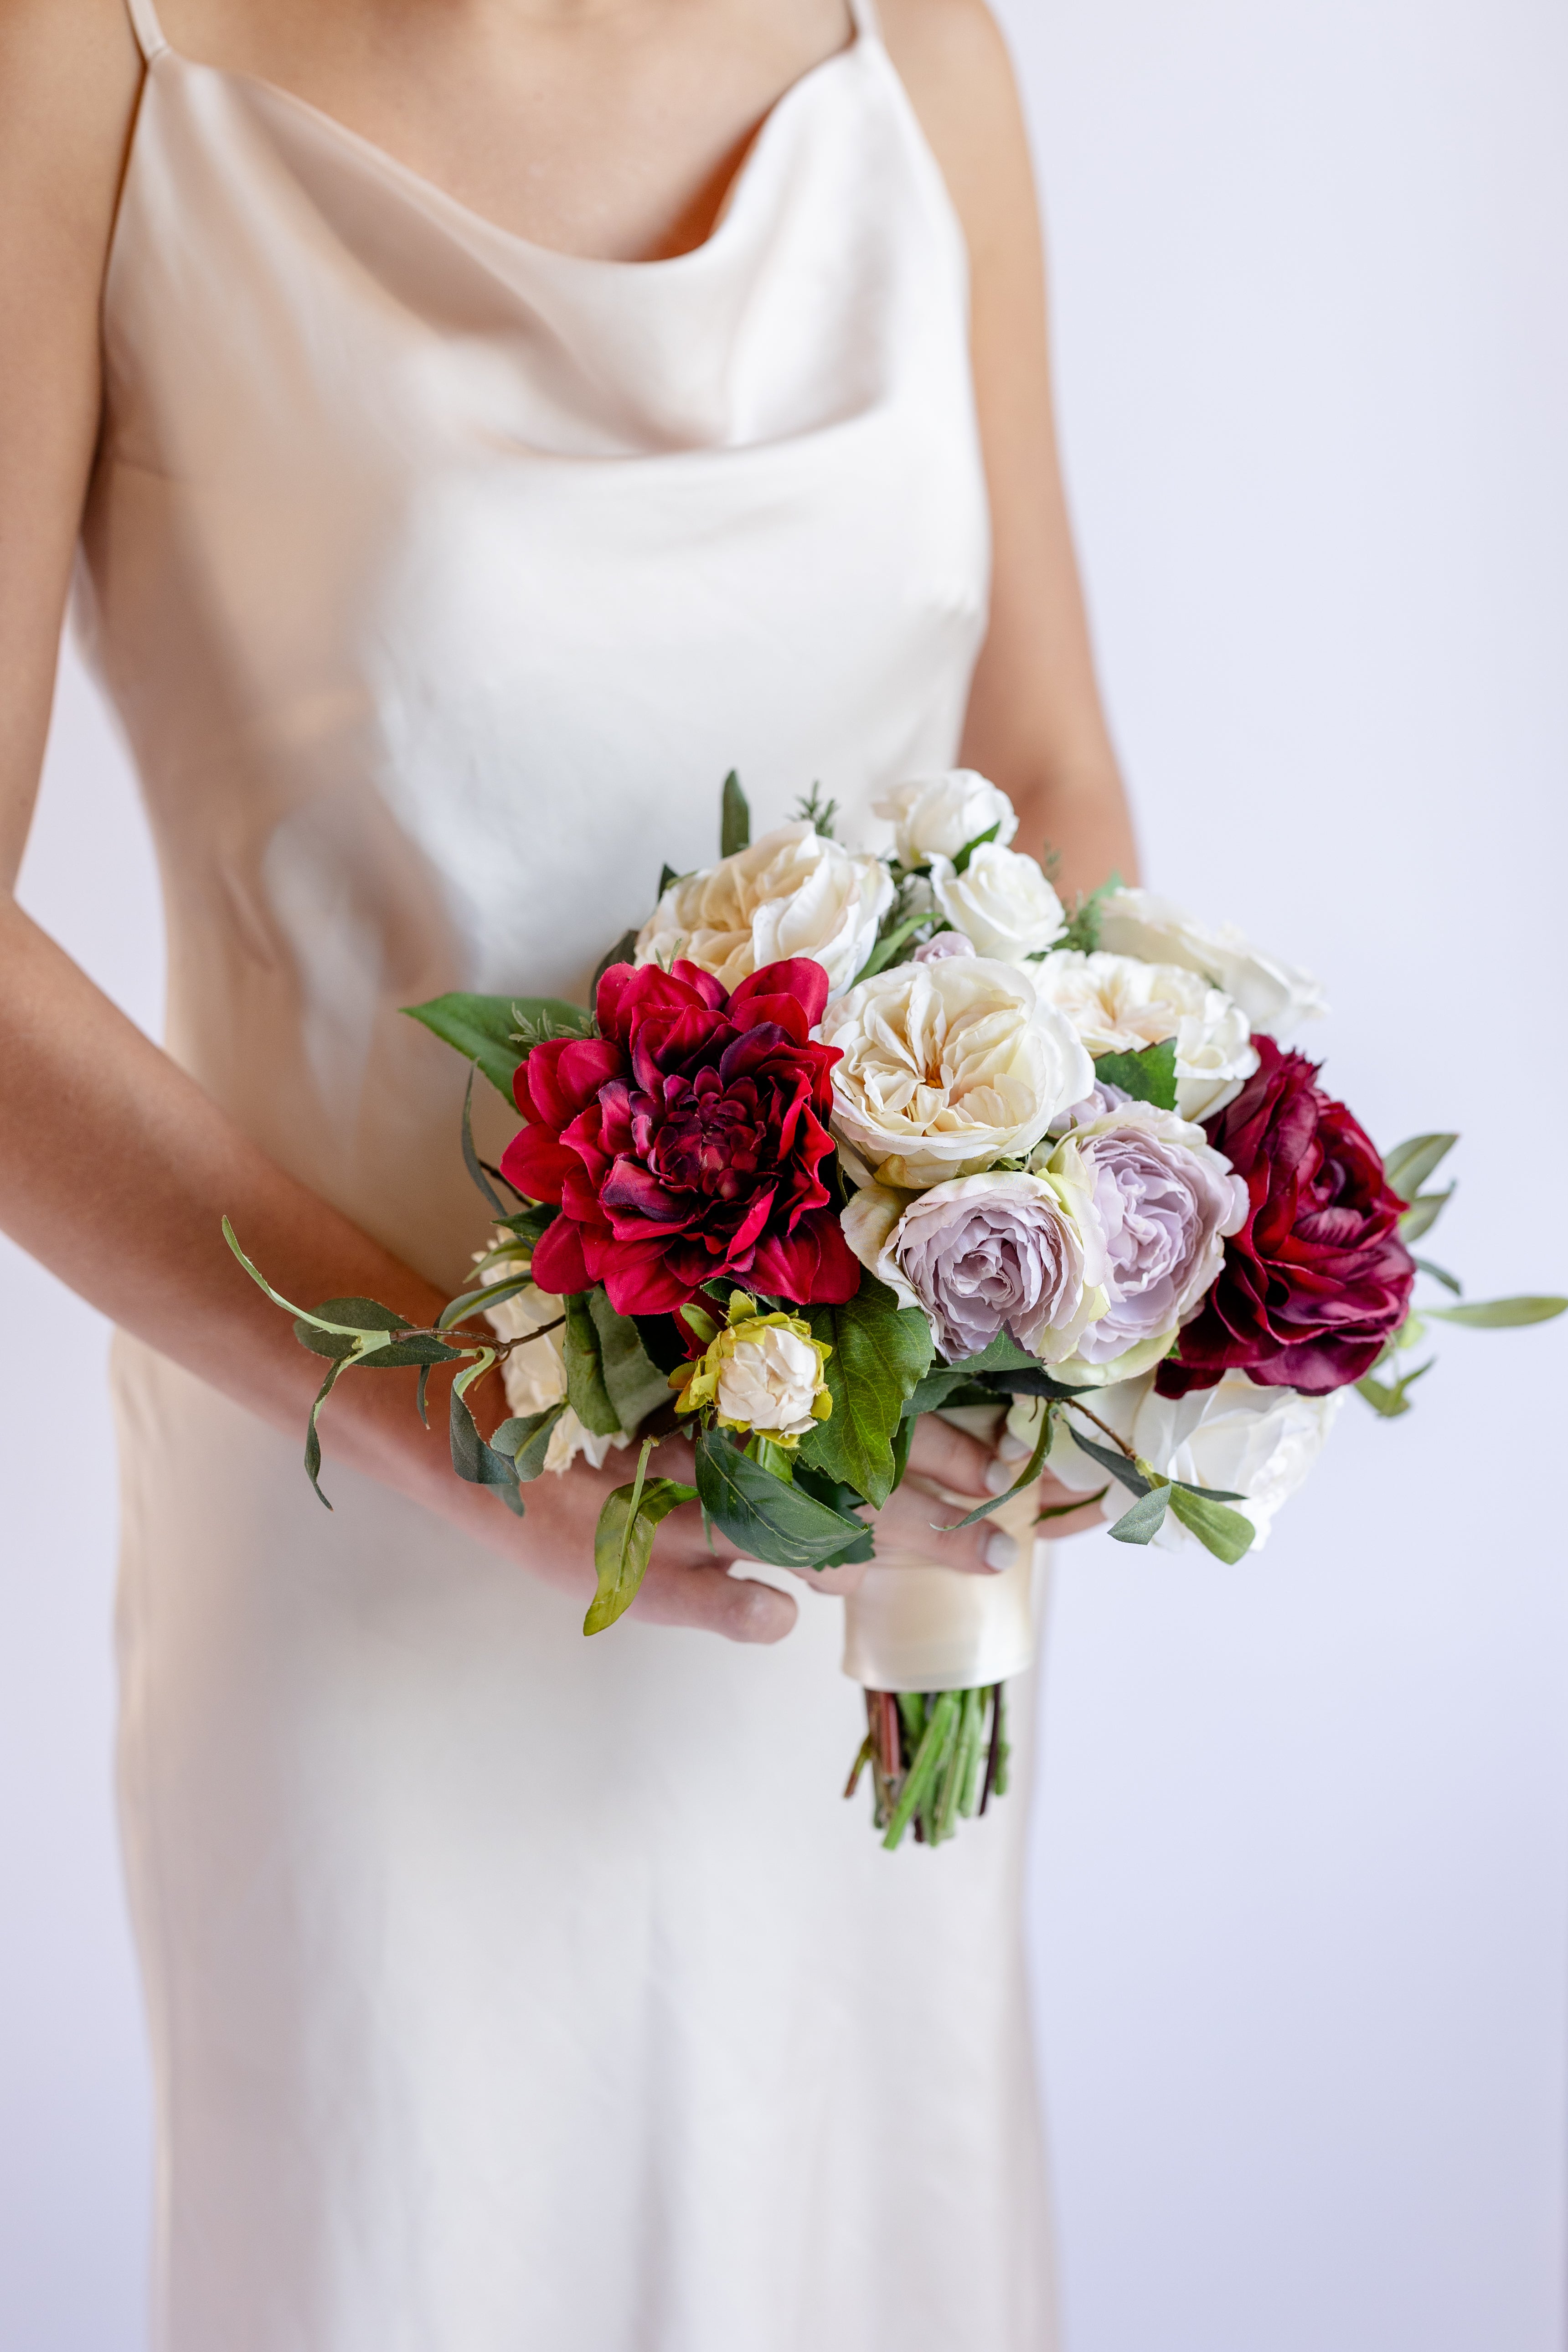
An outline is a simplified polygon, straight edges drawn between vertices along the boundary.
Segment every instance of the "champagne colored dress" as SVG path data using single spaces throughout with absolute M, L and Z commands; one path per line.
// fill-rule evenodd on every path
M 987 515 L 967 355 L 965 251 L 942 181 L 870 19 L 768 116 L 710 241 L 681 257 L 637 267 L 567 257 L 507 234 L 297 98 L 171 51 L 146 0 L 132 0 L 147 69 L 106 284 L 107 425 L 86 520 L 78 618 L 135 754 L 158 843 L 170 929 L 169 1050 L 273 1156 L 434 1278 L 457 1286 L 485 1226 L 458 1150 L 462 1067 L 397 1008 L 451 987 L 581 995 L 601 950 L 650 908 L 660 871 L 711 860 L 722 775 L 739 767 L 761 831 L 818 781 L 861 838 L 878 790 L 952 763 L 987 605 Z M 839 1674 L 840 1604 L 803 1594 L 798 1631 L 771 1652 L 630 1622 L 584 1642 L 579 1606 L 341 1467 L 321 1509 L 290 1443 L 138 1345 L 118 1345 L 124 1486 L 121 1808 L 158 2088 L 158 2352 L 1041 2352 L 1054 2341 L 1043 2167 L 1021 1937 L 1022 1795 L 942 1849 L 884 1853 L 838 1789 L 864 1725 L 858 1691 Z

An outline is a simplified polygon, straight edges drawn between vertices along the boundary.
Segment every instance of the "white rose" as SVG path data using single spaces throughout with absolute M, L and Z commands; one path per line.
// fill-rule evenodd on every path
M 995 843 L 1005 846 L 1016 833 L 1017 816 L 1005 793 L 976 772 L 960 769 L 933 778 L 918 779 L 899 786 L 874 803 L 874 814 L 892 823 L 896 830 L 896 856 L 906 867 L 923 865 L 940 856 L 952 860 L 964 846 L 996 827 Z
M 544 1331 L 534 1340 L 527 1336 L 555 1321 L 563 1313 L 563 1301 L 530 1284 L 526 1288 L 486 1309 L 486 1318 L 499 1338 L 523 1341 L 502 1360 L 501 1372 L 510 1413 L 521 1419 L 544 1411 L 566 1397 L 567 1384 L 561 1330 Z M 582 1453 L 595 1468 L 601 1467 L 611 1448 L 624 1448 L 631 1440 L 622 1433 L 604 1436 L 587 1430 L 569 1406 L 552 1427 L 543 1466 L 558 1474 Z M 488 1286 L 507 1282 L 520 1268 L 502 1261 L 480 1269 L 480 1281 Z
M 1002 1157 L 1026 1158 L 1060 1108 L 1085 1097 L 1092 1083 L 1092 1064 L 1068 1019 L 1037 995 L 1032 977 L 1022 969 L 976 956 L 897 966 L 877 974 L 826 1008 L 819 1034 L 844 1056 L 832 1069 L 835 1131 L 880 1182 L 912 1190 L 985 1170 Z
M 740 1341 L 720 1367 L 716 1401 L 721 1416 L 773 1438 L 797 1438 L 816 1426 L 812 1407 L 821 1383 L 819 1358 L 816 1347 L 781 1326 L 766 1326 L 756 1339 Z
M 1258 1386 L 1240 1372 L 1228 1373 L 1214 1387 L 1174 1401 L 1156 1395 L 1153 1372 L 1099 1391 L 1093 1411 L 1159 1473 L 1203 1488 L 1241 1495 L 1245 1500 L 1233 1506 L 1256 1528 L 1255 1550 L 1265 1543 L 1276 1512 L 1301 1485 L 1314 1464 L 1347 1392 L 1344 1389 L 1314 1397 L 1288 1388 Z M 1073 1443 L 1065 1412 L 1060 1415 L 1047 1465 L 1073 1492 L 1091 1492 L 1107 1482 L 1105 1472 Z M 1196 1540 L 1169 1514 L 1155 1540 L 1169 1549 Z M 1117 1482 L 1102 1507 L 1102 1515 L 1112 1521 L 1130 1507 L 1133 1496 Z
M 1034 970 L 1040 993 L 1068 1017 L 1091 1055 L 1139 1051 L 1173 1036 L 1176 1045 L 1177 1112 L 1186 1121 L 1206 1120 L 1236 1097 L 1259 1064 L 1247 1016 L 1238 1004 L 1189 969 L 1101 951 L 1090 955 L 1066 950 L 1050 952 Z
M 1234 924 L 1207 928 L 1171 901 L 1141 888 L 1122 888 L 1109 895 L 1100 904 L 1099 937 L 1103 949 L 1160 964 L 1179 966 L 1205 976 L 1240 1005 L 1252 1029 L 1284 1039 L 1305 1019 L 1319 1017 L 1329 1009 L 1320 985 L 1311 975 L 1258 950 Z
M 817 961 L 827 971 L 831 994 L 845 990 L 872 952 L 881 918 L 893 898 L 893 881 L 885 865 L 874 856 L 849 852 L 803 820 L 781 825 L 716 866 L 671 883 L 637 940 L 635 961 L 669 966 L 679 956 L 713 973 L 728 990 L 769 962 L 797 956 Z
M 1059 898 L 1035 859 L 995 844 L 985 844 L 973 853 L 965 871 L 959 876 L 947 856 L 932 857 L 931 885 L 937 902 L 953 929 L 969 938 L 979 955 L 1015 964 L 1049 947 L 1065 928 L 1066 919 Z

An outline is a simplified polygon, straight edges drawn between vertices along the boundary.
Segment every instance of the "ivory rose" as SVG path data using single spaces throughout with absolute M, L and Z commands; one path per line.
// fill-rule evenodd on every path
M 904 866 L 921 866 L 940 856 L 953 860 L 963 847 L 996 827 L 995 841 L 1003 845 L 1012 842 L 1018 822 L 1008 797 L 977 772 L 960 770 L 900 784 L 874 803 L 874 813 L 895 824 L 895 855 Z
M 1189 1122 L 1209 1118 L 1232 1100 L 1258 1065 L 1247 1017 L 1237 1003 L 1184 967 L 1146 963 L 1128 955 L 1055 950 L 1035 969 L 1038 992 L 1069 1018 L 1091 1055 L 1141 1051 L 1172 1037 L 1176 1043 L 1177 1114 Z
M 712 974 L 731 992 L 757 969 L 793 958 L 808 958 L 824 966 L 831 994 L 846 990 L 870 954 L 881 919 L 893 898 L 893 879 L 875 856 L 849 852 L 802 820 L 777 826 L 744 850 L 669 885 L 636 941 L 635 962 L 669 967 L 679 957 Z
M 1252 1030 L 1288 1037 L 1303 1020 L 1320 1016 L 1328 1009 L 1321 989 L 1312 975 L 1258 950 L 1234 924 L 1207 928 L 1170 900 L 1142 888 L 1122 888 L 1108 895 L 1100 907 L 1100 943 L 1107 950 L 1189 970 L 1205 977 L 1240 1005 Z
M 1094 1206 L 1091 1179 L 1069 1143 L 1050 1173 L 1000 1172 L 944 1182 L 913 1197 L 877 1185 L 857 1193 L 842 1213 L 845 1236 L 864 1264 L 906 1304 L 921 1307 L 930 1319 L 939 1348 L 951 1363 L 980 1353 L 1005 1328 L 1020 1346 L 1050 1363 L 1071 1353 L 1105 1307 L 1106 1242 Z
M 978 954 L 1015 964 L 1048 948 L 1065 928 L 1066 917 L 1058 895 L 1035 859 L 992 842 L 974 850 L 963 875 L 955 873 L 952 861 L 944 856 L 931 860 L 931 885 L 936 901 L 950 923 L 972 941 Z
M 1023 1159 L 1043 1137 L 1057 1110 L 1087 1096 L 1093 1083 L 1092 1064 L 1067 1017 L 1039 997 L 1028 971 L 988 959 L 962 957 L 890 967 L 826 1006 L 819 1035 L 842 1056 L 832 1069 L 833 1129 L 880 1181 L 912 1191 L 983 1171 L 1001 1157 Z
M 1093 1400 L 1093 1412 L 1163 1475 L 1246 1498 L 1234 1506 L 1257 1529 L 1254 1549 L 1261 1549 L 1277 1511 L 1304 1482 L 1325 1442 L 1346 1391 L 1308 1396 L 1293 1390 L 1257 1386 L 1242 1373 L 1229 1373 L 1214 1388 L 1174 1400 L 1156 1393 L 1152 1372 L 1098 1391 Z M 1072 1442 L 1069 1412 L 1059 1415 L 1047 1467 L 1070 1491 L 1089 1494 L 1108 1484 L 1105 1471 Z M 1100 1510 L 1109 1522 L 1120 1517 L 1134 1499 L 1131 1492 L 1113 1481 Z M 1195 1541 L 1170 1513 L 1154 1542 L 1173 1549 Z M 1014 1408 L 1008 1425 L 1022 1442 L 1039 1425 L 1032 1410 Z M 1098 1432 L 1087 1426 L 1083 1433 L 1102 1444 Z

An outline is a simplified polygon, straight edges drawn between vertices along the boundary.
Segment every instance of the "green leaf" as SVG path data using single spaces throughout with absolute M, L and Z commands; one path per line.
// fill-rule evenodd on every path
M 1435 1360 L 1430 1360 L 1391 1384 L 1383 1383 L 1368 1374 L 1354 1383 L 1357 1392 L 1384 1418 L 1398 1417 L 1410 1409 L 1406 1395 L 1408 1388 L 1432 1369 Z
M 554 1205 L 542 1203 L 532 1205 L 523 1212 L 501 1219 L 500 1223 L 524 1246 L 530 1248 L 535 1245 L 561 1213 Z
M 1176 1042 L 1173 1036 L 1135 1053 L 1110 1053 L 1096 1057 L 1093 1065 L 1097 1082 L 1116 1086 L 1135 1099 L 1146 1101 L 1162 1109 L 1174 1111 L 1176 1105 Z
M 900 1308 L 894 1294 L 865 1274 L 858 1295 L 845 1304 L 809 1310 L 814 1337 L 832 1347 L 824 1370 L 833 1403 L 832 1414 L 801 1439 L 801 1451 L 806 1460 L 879 1508 L 892 1490 L 898 1470 L 892 1444 L 906 1399 L 913 1394 L 931 1361 L 933 1345 L 929 1321 L 918 1308 Z
M 658 890 L 658 898 L 661 899 L 671 885 L 684 877 L 666 863 L 662 865 Z
M 595 1536 L 595 1557 L 598 1589 L 584 1618 L 584 1633 L 590 1636 L 608 1628 L 624 1613 L 637 1595 L 647 1569 L 658 1527 L 672 1510 L 697 1498 L 694 1487 L 662 1478 L 645 1481 L 646 1464 L 654 1441 L 644 1443 L 635 1482 L 614 1490 L 603 1507 Z
M 971 1526 L 997 1509 L 1033 1485 L 1039 1476 L 1053 1436 L 1053 1411 L 1048 1406 L 1042 1418 L 1041 1426 L 1033 1452 L 1014 1486 L 969 1512 L 963 1518 L 945 1528 L 943 1532 L 957 1532 Z
M 749 806 L 736 771 L 731 770 L 723 782 L 721 800 L 721 857 L 726 858 L 746 849 L 750 845 L 751 822 Z
M 1126 1457 L 1089 1438 L 1069 1421 L 1068 1426 L 1074 1444 L 1103 1469 L 1107 1470 L 1136 1496 L 1141 1497 L 1148 1494 L 1151 1485 Z
M 1085 1494 L 1067 1503 L 1048 1507 L 1037 1514 L 1036 1526 L 1068 1516 L 1093 1504 L 1101 1503 L 1110 1488 L 1106 1486 L 1092 1494 Z
M 515 1497 L 518 1481 L 514 1465 L 505 1454 L 497 1451 L 481 1437 L 464 1392 L 466 1378 L 454 1382 L 449 1412 L 449 1446 L 454 1471 L 467 1482 L 495 1489 Z
M 1256 1540 L 1256 1530 L 1251 1521 L 1211 1495 L 1182 1484 L 1173 1484 L 1170 1491 L 1170 1508 L 1176 1518 L 1215 1556 L 1226 1564 L 1236 1564 L 1247 1552 Z
M 1163 1526 L 1167 1511 L 1173 1501 L 1173 1493 L 1169 1484 L 1159 1484 L 1149 1488 L 1109 1530 L 1113 1540 L 1138 1545 L 1147 1545 Z
M 600 961 L 593 976 L 591 992 L 596 1001 L 598 983 L 607 971 L 616 965 L 634 963 L 637 942 L 639 935 L 638 928 L 627 929 Z
M 1408 1244 L 1420 1239 L 1433 1227 L 1457 1187 L 1451 1183 L 1443 1192 L 1419 1194 L 1399 1218 L 1398 1228 L 1401 1237 Z
M 860 1524 L 825 1506 L 799 1486 L 784 1484 L 731 1444 L 728 1433 L 716 1428 L 700 1431 L 696 1446 L 697 1493 L 713 1520 L 733 1542 L 752 1558 L 785 1568 L 806 1569 L 820 1567 L 859 1540 L 864 1531 Z
M 875 1555 L 874 1529 L 858 1518 L 865 1500 L 854 1489 L 837 1481 L 801 1460 L 798 1451 L 795 1458 L 795 1483 L 829 1508 L 862 1526 L 863 1531 L 858 1540 L 847 1546 L 844 1551 L 821 1563 L 824 1568 L 871 1561 Z
M 404 1007 L 404 1012 L 478 1066 L 510 1105 L 513 1104 L 513 1079 L 516 1067 L 528 1050 L 527 1031 L 542 1035 L 588 1035 L 593 1034 L 593 1015 L 583 1008 L 558 999 L 482 995 L 454 992 L 418 1005 Z
M 1467 1303 L 1449 1307 L 1429 1307 L 1423 1310 L 1426 1318 L 1474 1328 L 1519 1328 L 1552 1319 L 1568 1309 L 1568 1298 L 1546 1295 L 1509 1297 L 1489 1301 Z
M 1384 1160 L 1384 1176 L 1391 1190 L 1405 1202 L 1414 1202 L 1426 1181 L 1458 1140 L 1457 1133 L 1423 1135 L 1409 1139 L 1394 1148 Z
M 961 1361 L 954 1368 L 969 1377 L 1005 1370 L 1039 1370 L 1039 1360 L 1019 1346 L 1004 1328 L 981 1353 Z
M 377 1347 L 370 1353 L 356 1352 L 363 1333 L 410 1331 L 415 1328 L 402 1316 L 374 1300 L 354 1297 L 322 1301 L 314 1312 L 319 1321 L 298 1317 L 293 1328 L 300 1343 L 319 1355 L 346 1362 L 354 1360 L 374 1368 L 402 1368 L 458 1360 L 462 1351 L 445 1345 L 433 1336 L 419 1335 L 411 1339 Z M 323 1329 L 322 1321 L 353 1328 Z
M 566 1319 L 563 1350 L 566 1368 L 568 1401 L 585 1428 L 595 1434 L 615 1434 L 622 1426 L 605 1381 L 599 1335 L 592 1306 L 593 1293 L 578 1293 L 563 1300 Z
M 471 1110 L 474 1080 L 479 1066 L 477 1059 L 471 1064 L 464 1098 L 460 1129 L 461 1146 L 465 1165 L 471 1179 L 492 1211 L 499 1218 L 506 1214 L 505 1205 L 492 1186 L 478 1156 L 472 1137 Z
M 961 876 L 966 872 L 974 853 L 979 847 L 995 840 L 1000 829 L 1000 820 L 995 824 L 963 845 L 960 849 L 952 861 L 954 876 Z
M 1104 899 L 1122 886 L 1120 875 L 1114 872 L 1108 879 L 1087 895 L 1079 892 L 1073 912 L 1063 932 L 1053 944 L 1056 948 L 1090 953 L 1098 951 Z M 1048 853 L 1041 861 L 1051 879 L 1054 853 Z
M 437 1329 L 446 1330 L 468 1318 L 475 1311 L 503 1303 L 532 1286 L 531 1271 L 525 1270 L 503 1281 L 478 1286 L 448 1301 L 438 1318 Z
M 1458 1278 L 1430 1260 L 1416 1255 L 1414 1261 L 1418 1269 L 1438 1282 L 1456 1297 L 1461 1297 L 1463 1286 Z
M 648 1358 L 635 1319 L 617 1314 L 602 1287 L 589 1294 L 590 1310 L 598 1338 L 603 1382 L 620 1429 L 629 1434 L 653 1412 L 672 1400 L 667 1375 Z
M 493 1433 L 489 1443 L 492 1449 L 510 1460 L 520 1482 L 531 1482 L 542 1473 L 551 1437 L 567 1405 L 563 1399 L 542 1411 L 527 1416 L 507 1419 Z
M 311 1405 L 308 1424 L 304 1460 L 310 1480 L 319 1500 L 330 1510 L 333 1507 L 320 1484 L 319 1475 L 321 1461 L 321 1450 L 318 1428 L 318 1417 L 346 1362 L 346 1358 L 332 1361 Z
M 931 919 L 929 911 L 921 911 L 899 921 L 879 938 L 866 961 L 854 976 L 853 986 L 882 971 L 918 929 Z

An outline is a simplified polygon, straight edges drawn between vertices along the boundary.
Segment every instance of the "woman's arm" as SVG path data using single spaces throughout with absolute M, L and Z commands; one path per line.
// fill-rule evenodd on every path
M 972 284 L 972 347 L 978 414 L 993 514 L 994 565 L 990 628 L 974 678 L 961 757 L 1006 790 L 1021 816 L 1016 847 L 1059 852 L 1063 886 L 1088 891 L 1117 870 L 1127 882 L 1136 879 L 1136 850 L 1117 762 L 1101 707 L 1058 462 L 1052 408 L 1042 244 L 1026 134 L 1005 46 L 984 0 L 881 0 L 886 40 L 948 184 L 969 245 Z
M 0 1226 L 111 1318 L 298 1440 L 320 1370 L 223 1247 L 218 1221 L 226 1211 L 282 1290 L 305 1301 L 352 1294 L 376 1296 L 425 1325 L 444 1303 L 428 1284 L 270 1161 L 165 1055 L 145 1038 L 26 916 L 13 897 L 47 737 L 57 650 L 79 518 L 100 426 L 100 298 L 118 189 L 142 72 L 121 0 L 0 0 Z M 614 1471 L 538 1481 L 522 1526 L 451 1472 L 439 1408 L 426 1436 L 414 1409 L 412 1375 L 389 1372 L 344 1380 L 323 1423 L 326 1447 L 542 1576 L 582 1593 L 592 1588 L 592 1529 Z M 638 1607 L 643 1615 L 756 1640 L 777 1639 L 794 1620 L 794 1603 L 763 1586 L 730 1580 L 691 1510 L 668 1519 Z

